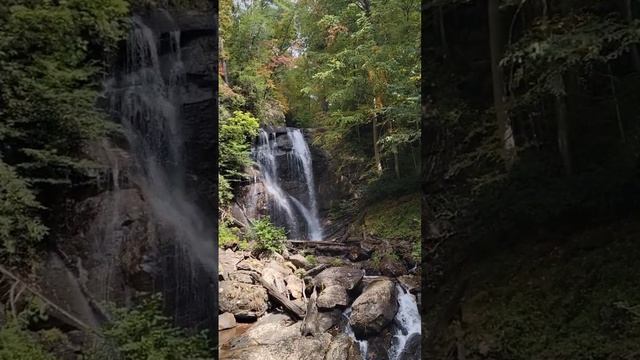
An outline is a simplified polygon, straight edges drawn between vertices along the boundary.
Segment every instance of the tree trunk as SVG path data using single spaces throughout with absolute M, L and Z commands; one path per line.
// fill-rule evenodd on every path
M 372 125 L 373 140 L 374 158 L 375 162 L 376 170 L 379 174 L 382 173 L 382 169 L 381 156 L 378 141 L 378 129 L 377 125 L 378 115 L 378 106 L 379 100 L 377 97 L 373 99 L 375 104 L 374 107 L 375 111 Z
M 638 48 L 636 44 L 632 44 L 630 47 L 630 50 L 635 71 L 640 73 L 640 54 Z M 623 13 L 626 20 L 630 24 L 633 20 L 633 11 L 631 3 L 631 0 L 624 0 Z
M 400 176 L 399 157 L 397 149 L 397 146 L 394 146 L 393 148 L 394 164 L 394 168 L 396 176 L 399 180 Z
M 618 128 L 621 139 L 624 144 L 626 142 L 626 138 L 622 119 L 621 115 L 620 106 L 617 94 L 617 91 L 615 83 L 615 79 L 610 65 L 607 65 L 610 80 L 610 84 L 612 93 L 613 101 L 615 109 Z
M 500 141 L 506 168 L 510 170 L 515 159 L 515 144 L 512 132 L 510 121 L 507 115 L 504 94 L 504 80 L 502 70 L 498 64 L 502 56 L 502 50 L 501 41 L 502 43 L 498 4 L 499 0 L 488 0 L 488 12 L 490 40 L 491 65 L 493 89 L 494 105 L 498 127 Z
M 569 142 L 569 128 L 567 112 L 566 95 L 556 95 L 555 98 L 556 115 L 557 123 L 557 133 L 558 147 L 562 161 L 564 170 L 566 175 L 570 175 L 573 173 Z M 560 74 L 559 82 L 564 93 L 564 80 Z
M 438 6 L 437 12 L 438 16 L 439 32 L 441 44 L 445 58 L 447 58 L 449 53 L 448 43 L 447 40 L 444 19 L 444 15 L 443 11 L 442 6 Z

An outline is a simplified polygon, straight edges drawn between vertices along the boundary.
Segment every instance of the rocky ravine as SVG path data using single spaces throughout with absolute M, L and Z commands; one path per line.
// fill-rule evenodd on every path
M 219 327 L 220 359 L 233 360 L 307 359 L 314 360 L 399 359 L 405 360 L 420 359 L 420 336 L 408 336 L 404 352 L 391 350 L 398 344 L 400 331 L 398 294 L 407 291 L 416 295 L 420 290 L 420 275 L 405 275 L 395 278 L 383 276 L 366 276 L 362 263 L 346 261 L 338 257 L 317 256 L 318 264 L 310 264 L 311 257 L 303 257 L 303 252 L 285 251 L 283 255 L 276 254 L 253 256 L 250 252 L 219 249 Z

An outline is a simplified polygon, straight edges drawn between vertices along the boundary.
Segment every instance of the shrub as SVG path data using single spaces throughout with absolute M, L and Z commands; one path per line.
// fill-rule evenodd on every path
M 20 327 L 17 321 L 12 320 L 0 328 L 0 360 L 53 360 L 54 357 L 46 353 L 39 343 L 30 337 L 29 334 Z
M 261 218 L 254 221 L 251 227 L 253 237 L 257 245 L 257 249 L 270 252 L 281 252 L 284 250 L 286 237 L 286 233 L 284 229 L 274 226 L 268 218 Z
M 218 245 L 221 247 L 229 247 L 233 245 L 238 243 L 240 240 L 235 232 L 230 228 L 226 222 L 219 223 L 218 236 Z
M 313 266 L 317 265 L 317 259 L 314 255 L 310 254 L 305 256 L 305 259 Z
M 205 332 L 189 335 L 182 330 L 171 325 L 171 319 L 163 315 L 161 309 L 161 296 L 153 295 L 131 309 L 113 309 L 114 320 L 104 331 L 105 338 L 107 346 L 99 351 L 97 359 L 113 359 L 115 355 L 108 350 L 116 352 L 116 358 L 121 358 L 133 360 L 145 360 L 149 359 L 172 360 L 211 358 L 210 345 Z
M 47 233 L 47 228 L 42 224 L 37 216 L 37 210 L 41 208 L 27 182 L 18 176 L 14 169 L 0 160 L 0 262 L 13 264 L 23 262 L 32 257 L 35 248 Z

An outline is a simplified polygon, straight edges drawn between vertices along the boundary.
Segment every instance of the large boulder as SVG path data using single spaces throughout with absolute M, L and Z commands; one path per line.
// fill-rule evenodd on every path
M 347 307 L 349 303 L 349 297 L 344 287 L 340 285 L 330 285 L 322 290 L 319 295 L 317 301 L 317 307 L 324 309 L 331 309 L 337 307 Z
M 275 344 L 282 341 L 287 341 L 293 338 L 300 336 L 300 323 L 294 321 L 288 316 L 284 314 L 268 314 L 259 320 L 245 332 L 240 336 L 230 341 L 229 346 L 232 350 L 240 349 L 260 345 L 264 345 Z
M 288 260 L 296 266 L 296 267 L 305 269 L 309 269 L 313 266 L 312 265 L 303 255 L 299 254 L 296 254 L 289 257 Z
M 267 302 L 268 298 L 266 290 L 262 286 L 243 283 L 232 281 L 219 281 L 219 310 L 222 312 L 231 312 L 236 318 L 243 319 L 254 319 L 262 315 L 266 312 L 268 306 Z
M 223 351 L 220 355 L 220 359 L 231 360 L 282 360 L 287 359 L 324 360 L 326 352 L 331 343 L 332 335 L 325 333 L 314 337 L 296 337 L 270 344 L 262 345 L 256 345 L 229 351 Z
M 346 334 L 339 334 L 333 339 L 325 356 L 325 360 L 361 360 L 362 356 L 358 344 Z
M 313 280 L 313 284 L 323 289 L 333 285 L 340 285 L 346 290 L 351 290 L 355 288 L 363 278 L 364 274 L 362 270 L 351 267 L 344 266 L 342 267 L 334 267 L 328 268 L 319 273 Z
M 393 281 L 382 279 L 371 283 L 365 288 L 363 292 L 353 303 L 349 321 L 356 335 L 360 337 L 365 337 L 380 333 L 385 327 L 391 323 L 398 309 L 397 296 L 395 285 Z

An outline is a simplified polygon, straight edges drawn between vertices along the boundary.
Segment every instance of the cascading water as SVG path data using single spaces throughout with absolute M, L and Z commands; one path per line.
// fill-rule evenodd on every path
M 399 285 L 397 285 L 398 299 L 399 306 L 394 321 L 397 327 L 397 330 L 392 343 L 392 347 L 389 352 L 389 359 L 392 360 L 401 359 L 408 340 L 413 336 L 420 336 L 421 332 L 421 316 L 416 301 L 415 296 L 404 289 Z
M 271 132 L 261 129 L 256 143 L 253 149 L 253 155 L 259 167 L 262 182 L 269 198 L 269 212 L 271 219 L 276 225 L 285 227 L 288 231 L 290 238 L 304 238 L 314 240 L 319 240 L 323 239 L 322 229 L 319 217 L 312 165 L 311 153 L 301 129 L 287 128 L 285 132 Z M 291 191 L 285 190 L 282 169 L 286 169 L 288 176 L 287 182 L 297 185 L 303 184 L 305 191 L 301 194 L 294 195 Z M 278 137 L 286 137 L 286 145 L 279 144 Z
M 389 360 L 402 360 L 408 340 L 413 336 L 420 337 L 421 331 L 421 319 L 415 296 L 408 292 L 399 285 L 396 285 L 396 290 L 398 294 L 398 309 L 394 319 L 396 329 L 388 355 Z M 344 332 L 353 339 L 358 345 L 363 359 L 367 360 L 368 347 L 369 345 L 368 341 L 356 338 L 355 333 L 347 320 Z M 350 306 L 342 313 L 348 320 L 352 310 Z
M 163 284 L 157 285 L 172 293 L 174 307 L 188 310 L 195 303 L 209 307 L 211 299 L 216 293 L 207 294 L 205 290 L 211 282 L 202 278 L 213 278 L 216 259 L 213 228 L 189 195 L 185 185 L 184 142 L 181 112 L 185 75 L 181 52 L 180 31 L 170 31 L 164 40 L 147 26 L 141 18 L 134 16 L 131 31 L 127 40 L 126 59 L 123 69 L 116 70 L 113 77 L 106 81 L 105 90 L 111 112 L 121 125 L 137 164 L 137 182 L 150 204 L 157 220 L 158 234 L 163 253 L 158 255 L 164 263 L 159 273 L 161 277 L 175 277 L 158 280 Z
M 342 315 L 347 319 L 345 327 L 345 333 L 358 344 L 362 358 L 366 360 L 367 359 L 368 345 L 368 340 L 361 340 L 357 339 L 353 330 L 349 322 L 349 318 L 352 311 L 351 306 L 344 311 Z

